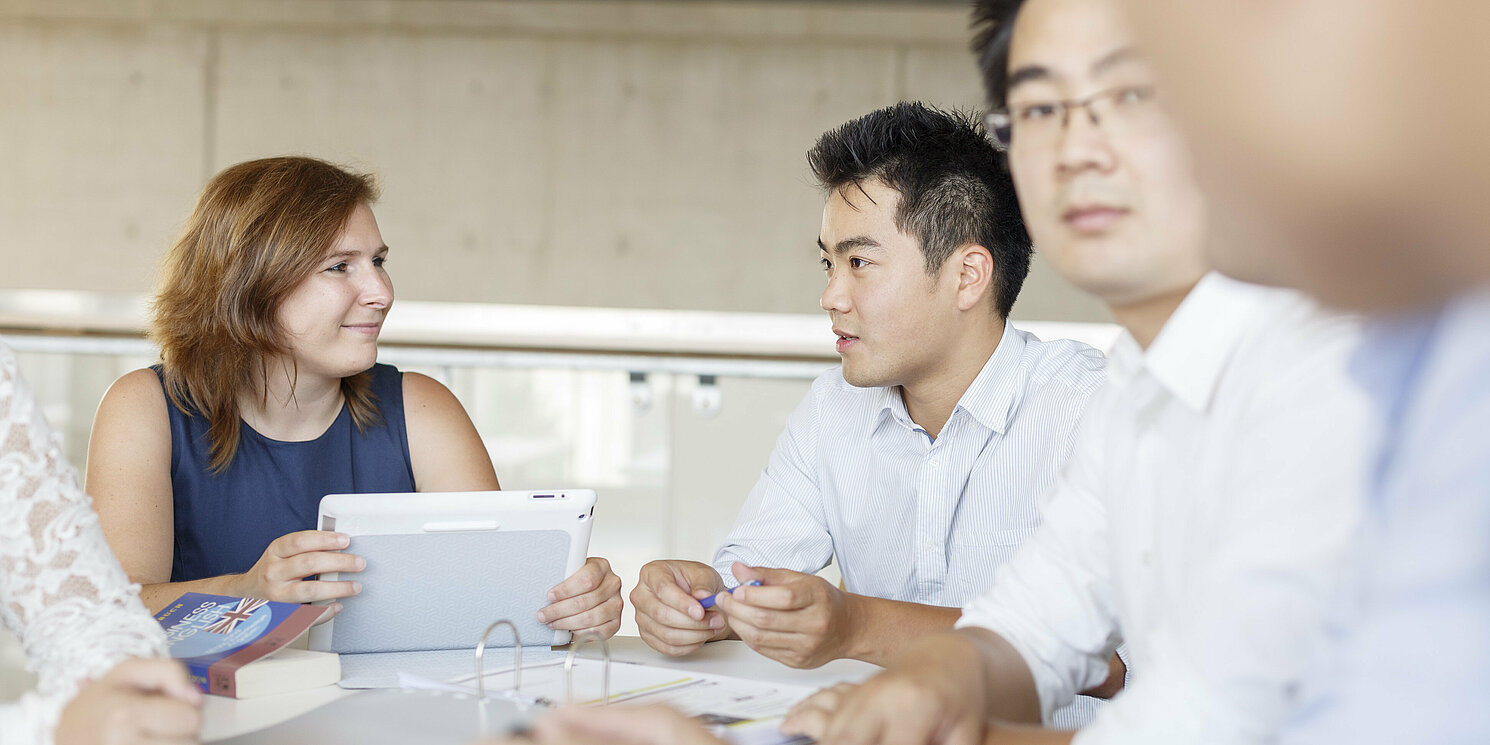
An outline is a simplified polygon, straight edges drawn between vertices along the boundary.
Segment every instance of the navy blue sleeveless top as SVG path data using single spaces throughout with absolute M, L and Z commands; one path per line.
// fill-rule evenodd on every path
M 335 493 L 415 492 L 407 438 L 400 372 L 393 366 L 378 364 L 371 369 L 372 387 L 383 422 L 359 433 L 345 404 L 332 425 L 314 441 L 287 442 L 268 439 L 241 421 L 239 447 L 229 467 L 216 475 L 209 471 L 210 456 L 209 423 L 203 415 L 189 416 L 166 399 L 172 442 L 171 471 L 174 501 L 175 540 L 171 582 L 179 582 L 248 571 L 271 542 L 288 533 L 315 528 L 321 497 Z M 160 377 L 160 365 L 152 367 Z

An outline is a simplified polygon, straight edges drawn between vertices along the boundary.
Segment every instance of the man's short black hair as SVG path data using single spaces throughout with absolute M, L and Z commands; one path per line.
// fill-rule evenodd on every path
M 975 32 L 971 47 L 983 78 L 987 103 L 993 108 L 1003 107 L 1007 102 L 1008 60 L 1015 20 L 1024 0 L 977 0 L 974 7 L 972 26 Z
M 993 292 L 998 313 L 1007 318 L 1028 273 L 1032 250 L 1006 166 L 986 135 L 981 118 L 968 112 L 944 111 L 917 102 L 903 102 L 865 115 L 824 134 L 806 156 L 821 187 L 830 192 L 876 178 L 900 194 L 895 220 L 898 229 L 920 241 L 926 272 L 933 276 L 958 248 L 974 244 L 988 248 L 994 262 Z

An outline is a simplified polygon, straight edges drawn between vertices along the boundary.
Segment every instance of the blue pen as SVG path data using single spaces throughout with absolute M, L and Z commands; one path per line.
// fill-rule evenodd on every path
M 705 598 L 699 601 L 701 606 L 705 609 L 709 609 L 714 607 L 719 594 L 723 594 L 727 592 L 732 594 L 734 590 L 744 586 L 760 587 L 763 583 L 759 580 L 751 580 L 730 590 L 723 591 Z

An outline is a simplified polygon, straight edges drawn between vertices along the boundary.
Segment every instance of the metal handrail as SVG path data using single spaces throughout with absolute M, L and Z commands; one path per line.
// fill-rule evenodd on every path
M 396 365 L 440 367 L 601 370 L 729 377 L 810 380 L 838 363 L 829 322 L 817 315 L 558 307 L 400 301 L 386 322 L 379 343 L 379 360 Z M 43 290 L 0 290 L 0 336 L 15 351 L 156 358 L 158 349 L 144 337 L 148 307 L 145 295 Z M 1044 338 L 1074 338 L 1107 350 L 1118 331 L 1112 324 L 1019 322 Z

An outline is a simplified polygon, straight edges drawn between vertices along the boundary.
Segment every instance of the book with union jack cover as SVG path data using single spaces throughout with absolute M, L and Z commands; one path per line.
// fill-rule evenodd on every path
M 165 630 L 171 656 L 186 665 L 193 682 L 206 693 L 239 698 L 238 670 L 281 649 L 301 636 L 330 609 L 326 607 L 187 592 L 154 616 Z

